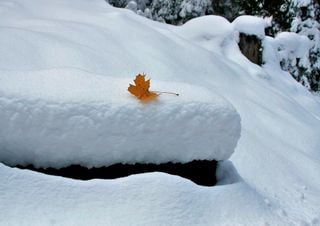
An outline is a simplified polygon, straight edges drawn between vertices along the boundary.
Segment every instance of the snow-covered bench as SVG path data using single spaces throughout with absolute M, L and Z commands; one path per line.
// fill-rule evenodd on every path
M 160 95 L 157 101 L 144 104 L 127 92 L 127 87 L 132 78 L 120 79 L 95 75 L 82 71 L 65 69 L 26 72 L 22 73 L 8 72 L 2 74 L 0 86 L 0 122 L 1 126 L 0 135 L 0 161 L 10 165 L 26 165 L 31 164 L 37 167 L 52 167 L 59 168 L 74 164 L 90 167 L 108 166 L 117 163 L 159 163 L 176 162 L 185 163 L 194 160 L 227 160 L 233 152 L 240 135 L 240 117 L 232 106 L 223 99 L 200 87 L 187 84 L 156 81 L 152 81 L 151 87 L 156 90 L 167 90 L 178 92 L 181 96 Z

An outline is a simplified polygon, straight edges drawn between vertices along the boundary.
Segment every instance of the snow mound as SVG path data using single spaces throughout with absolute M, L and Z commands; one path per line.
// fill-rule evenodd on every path
M 240 135 L 240 118 L 232 106 L 224 100 L 203 88 L 181 83 L 171 83 L 152 80 L 152 87 L 157 90 L 171 90 L 178 92 L 181 96 L 160 95 L 157 101 L 146 104 L 141 103 L 127 92 L 128 85 L 132 78 L 117 79 L 112 77 L 95 75 L 79 70 L 54 69 L 50 70 L 25 72 L 3 72 L 1 77 L 0 92 L 0 123 L 2 127 L 0 134 L 0 161 L 9 164 L 32 164 L 39 167 L 61 167 L 73 164 L 79 164 L 89 167 L 105 166 L 117 163 L 149 163 L 186 162 L 207 159 L 223 160 L 229 158 L 233 152 Z
M 235 19 L 232 23 L 234 27 L 235 30 L 249 35 L 254 35 L 262 37 L 266 36 L 265 35 L 265 28 L 271 25 L 271 20 L 268 18 L 262 18 L 254 16 L 244 15 L 245 16 L 240 16 Z
M 0 164 L 1 175 L 0 180 L 0 208 L 5 211 L 0 211 L 0 225 L 61 225 L 65 226 L 76 225 L 84 226 L 91 225 L 101 226 L 106 225 L 139 225 L 143 226 L 156 225 L 212 225 L 212 222 L 218 222 L 216 226 L 223 222 L 227 225 L 236 225 L 233 218 L 225 217 L 237 214 L 237 220 L 247 221 L 249 225 L 266 225 L 266 218 L 273 218 L 278 219 L 277 214 L 265 204 L 260 195 L 254 191 L 248 192 L 249 186 L 243 183 L 238 183 L 231 186 L 200 187 L 183 178 L 162 173 L 156 173 L 141 174 L 113 180 L 98 180 L 82 181 L 44 175 L 25 170 L 13 169 Z M 251 212 L 251 207 L 260 214 L 254 219 L 240 218 Z M 231 205 L 227 200 L 235 196 L 239 197 L 239 201 Z M 276 225 L 277 221 L 271 221 L 272 225 Z
M 284 59 L 297 58 L 301 58 L 305 56 L 308 52 L 312 44 L 310 40 L 305 36 L 299 35 L 297 33 L 291 32 L 281 32 L 275 37 L 274 42 L 275 45 L 279 52 L 280 57 Z
M 234 29 L 233 28 L 229 21 L 222 17 L 218 16 L 202 16 L 204 17 L 199 17 L 191 20 L 182 26 L 178 27 L 176 33 L 180 36 L 188 40 L 198 44 L 200 46 L 210 51 L 220 52 L 219 51 L 225 45 L 225 41 L 233 38 Z

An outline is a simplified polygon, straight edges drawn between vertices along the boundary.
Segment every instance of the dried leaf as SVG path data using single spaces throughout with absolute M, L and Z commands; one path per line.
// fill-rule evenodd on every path
M 129 84 L 128 91 L 135 96 L 140 100 L 145 102 L 155 100 L 159 94 L 149 91 L 150 85 L 150 78 L 149 80 L 145 80 L 145 75 L 138 74 L 135 79 L 134 81 L 135 85 Z

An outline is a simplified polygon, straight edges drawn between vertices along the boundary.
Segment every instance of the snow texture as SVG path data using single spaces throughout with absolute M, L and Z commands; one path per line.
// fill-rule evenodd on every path
M 0 134 L 0 161 L 9 164 L 32 164 L 39 167 L 60 167 L 77 164 L 89 167 L 105 166 L 117 163 L 148 163 L 189 162 L 193 160 L 206 159 L 223 160 L 229 158 L 233 152 L 240 135 L 240 117 L 226 101 L 201 87 L 179 83 L 162 82 L 152 79 L 153 88 L 157 90 L 169 89 L 179 93 L 179 96 L 164 94 L 159 96 L 157 101 L 144 104 L 127 92 L 127 88 L 131 78 L 121 80 L 106 76 L 95 75 L 78 70 L 49 70 L 18 73 L 14 72 L 2 72 L 0 90 L 0 123 L 2 127 Z
M 282 32 L 277 35 L 275 39 L 275 43 L 276 47 L 280 53 L 281 57 L 286 59 L 301 58 L 305 57 L 308 53 L 308 49 L 309 50 L 311 46 L 311 42 L 306 36 L 302 36 L 297 34 L 293 32 Z
M 255 35 L 259 37 L 264 37 L 265 35 L 265 28 L 270 26 L 271 25 L 271 21 L 270 18 L 262 18 L 254 16 L 244 15 L 245 16 L 240 16 L 235 19 L 232 23 L 234 27 L 234 29 L 240 32 L 240 33 L 244 33 L 250 35 Z
M 294 16 L 292 21 L 290 30 L 309 40 L 309 45 L 308 52 L 300 61 L 297 65 L 290 65 L 291 58 L 285 59 L 286 63 L 291 66 L 288 71 L 300 82 L 304 85 L 311 90 L 316 91 L 320 91 L 320 83 L 319 79 L 320 67 L 320 26 L 319 19 L 320 7 L 317 1 L 293 1 L 290 5 L 290 13 Z
M 61 119 L 64 124 L 68 108 L 84 115 L 88 113 L 87 108 L 91 106 L 110 106 L 111 98 L 105 99 L 104 86 L 106 80 L 113 84 L 127 84 L 137 72 L 145 72 L 152 78 L 152 87 L 183 93 L 190 88 L 191 95 L 179 97 L 183 103 L 194 100 L 203 107 L 200 99 L 204 98 L 205 108 L 215 105 L 219 95 L 232 104 L 241 117 L 241 136 L 231 159 L 218 165 L 219 187 L 202 187 L 180 177 L 159 173 L 142 174 L 114 180 L 102 180 L 80 181 L 44 175 L 33 172 L 11 168 L 0 163 L 0 225 L 243 225 L 319 225 L 320 182 L 319 178 L 320 166 L 320 104 L 319 99 L 294 80 L 290 74 L 281 70 L 271 38 L 264 39 L 266 64 L 261 68 L 248 61 L 240 52 L 235 41 L 233 32 L 224 35 L 226 20 L 221 26 L 211 27 L 210 22 L 196 20 L 191 27 L 179 28 L 148 20 L 125 9 L 115 9 L 102 0 L 54 0 L 50 1 L 36 0 L 1 0 L 0 5 L 0 55 L 1 103 L 7 107 L 0 110 L 3 115 L 16 109 L 21 125 L 27 126 L 29 120 L 27 112 L 31 112 L 30 116 L 44 117 L 49 122 L 48 110 L 55 121 Z M 151 105 L 152 109 L 160 107 L 168 110 L 175 106 L 179 107 L 178 98 L 169 96 L 161 96 L 159 102 Z M 1 121 L 1 137 L 16 137 L 2 133 L 10 126 L 28 131 L 14 122 Z M 214 34 L 207 40 L 218 48 L 211 48 L 204 38 L 208 34 L 202 26 L 198 31 L 196 23 L 218 33 L 216 44 Z M 31 117 L 33 129 L 45 128 L 44 132 L 48 133 L 48 127 Z M 91 129 L 91 120 L 77 118 L 73 120 Z M 141 109 L 134 98 L 122 96 L 127 102 Z M 104 115 L 99 116 L 100 111 L 90 111 L 94 120 L 103 119 Z M 9 98 L 22 101 L 21 106 L 10 104 Z M 212 23 L 218 25 L 223 19 L 211 16 Z M 38 112 L 28 104 L 40 104 Z M 49 84 L 60 84 L 63 89 L 46 84 L 47 79 Z M 195 114 L 199 114 L 199 109 L 187 108 Z M 88 91 L 90 87 L 96 87 L 98 91 L 92 90 Z M 0 150 L 3 157 L 6 150 Z M 81 127 L 73 126 L 80 132 Z M 54 126 L 50 132 L 56 133 Z M 192 93 L 193 88 L 199 95 Z M 25 156 L 31 160 L 34 156 Z M 168 107 L 161 103 L 168 102 Z M 107 128 L 97 127 L 103 131 Z M 95 158 L 94 153 L 89 157 Z
M 311 2 L 311 0 L 292 0 L 292 4 L 293 4 L 299 7 L 308 6 Z
M 176 28 L 176 34 L 195 43 L 203 48 L 208 50 L 222 53 L 224 46 L 231 38 L 233 41 L 234 31 L 232 26 L 225 18 L 218 16 L 203 16 L 189 21 L 182 26 Z
M 310 85 L 305 72 L 301 76 L 301 72 L 297 67 L 303 67 L 310 68 L 310 64 L 308 54 L 309 56 L 309 51 L 312 46 L 312 42 L 305 36 L 299 35 L 293 32 L 282 32 L 277 35 L 272 43 L 273 43 L 273 49 L 277 51 L 278 58 L 280 63 L 283 70 L 288 71 L 299 81 L 306 87 L 310 90 Z

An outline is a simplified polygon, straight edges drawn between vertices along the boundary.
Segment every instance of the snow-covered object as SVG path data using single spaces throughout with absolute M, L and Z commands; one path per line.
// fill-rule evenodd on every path
M 203 16 L 212 8 L 211 4 L 211 0 L 185 0 L 181 3 L 180 8 L 179 17 L 184 18 L 183 22 L 186 22 L 188 18 L 189 19 L 198 17 Z
M 315 97 L 289 75 L 273 64 L 266 64 L 262 68 L 247 61 L 237 48 L 237 44 L 231 40 L 218 51 L 200 48 L 196 41 L 184 38 L 182 31 L 178 36 L 176 27 L 158 23 L 136 15 L 128 10 L 111 8 L 104 0 L 18 0 L 0 0 L 0 84 L 2 74 L 28 76 L 54 70 L 62 73 L 50 73 L 50 76 L 66 75 L 70 71 L 86 71 L 86 77 L 109 76 L 115 79 L 131 81 L 135 73 L 144 72 L 150 76 L 153 87 L 160 83 L 165 85 L 175 83 L 199 87 L 219 95 L 233 105 L 241 117 L 241 136 L 229 163 L 219 165 L 218 177 L 224 185 L 211 187 L 201 187 L 179 177 L 156 173 L 137 175 L 115 180 L 101 180 L 79 181 L 44 175 L 24 170 L 14 169 L 0 163 L 0 225 L 171 225 L 318 225 L 320 221 L 319 206 L 320 201 L 319 158 L 320 110 L 319 97 Z M 79 82 L 75 77 L 74 84 Z M 224 28 L 217 26 L 216 30 Z
M 298 7 L 305 7 L 309 5 L 310 5 L 311 1 L 312 0 L 291 0 L 291 4 L 293 4 L 297 6 Z
M 128 2 L 128 3 L 125 8 L 130 10 L 134 12 L 137 12 L 138 8 L 137 3 L 135 1 L 132 1 Z
M 295 16 L 292 21 L 290 30 L 302 36 L 308 37 L 311 44 L 308 49 L 309 54 L 305 56 L 299 66 L 300 67 L 295 69 L 301 71 L 297 77 L 297 73 L 293 74 L 297 79 L 298 81 L 302 80 L 299 78 L 306 78 L 303 80 L 307 80 L 307 84 L 311 84 L 308 88 L 314 91 L 320 91 L 320 82 L 319 78 L 320 70 L 320 22 L 319 24 L 320 7 L 317 1 L 306 0 L 304 1 L 292 1 L 290 5 L 290 13 Z
M 293 58 L 301 58 L 306 57 L 310 48 L 312 43 L 311 42 L 306 36 L 302 36 L 297 34 L 293 32 L 281 32 L 275 37 L 275 41 L 274 43 L 276 48 L 279 52 L 279 55 L 283 58 Z
M 263 56 L 265 65 L 270 66 L 271 64 L 273 68 L 281 69 L 288 72 L 292 75 L 297 79 L 298 76 L 301 76 L 298 67 L 303 67 L 303 65 L 310 65 L 308 58 L 309 50 L 312 44 L 310 40 L 307 37 L 299 35 L 293 32 L 280 32 L 275 38 L 267 36 L 264 40 L 264 47 Z M 304 85 L 308 87 L 308 82 L 306 77 L 303 75 L 299 78 L 299 82 L 303 78 Z
M 104 0 L 107 2 L 112 5 L 116 7 L 126 8 L 132 10 L 134 10 L 135 13 L 137 10 L 138 9 L 143 11 L 146 7 L 146 6 L 149 1 L 150 0 Z
M 157 21 L 170 23 L 171 24 L 182 24 L 189 20 L 193 18 L 199 17 L 207 14 L 211 14 L 212 8 L 211 0 L 174 0 L 176 1 L 168 0 L 106 0 L 112 5 L 118 7 L 124 7 L 140 15 Z
M 274 39 L 273 43 L 273 47 L 274 51 L 276 51 L 278 56 L 279 62 L 283 70 L 290 72 L 295 78 L 303 83 L 306 87 L 310 88 L 309 82 L 305 75 L 299 75 L 301 74 L 298 68 L 306 67 L 310 67 L 310 63 L 308 59 L 309 51 L 312 45 L 312 43 L 306 36 L 302 36 L 297 34 L 293 32 L 280 32 Z
M 259 37 L 264 37 L 265 35 L 265 28 L 269 27 L 271 24 L 271 19 L 269 18 L 263 18 L 255 16 L 243 15 L 245 16 L 240 16 L 235 19 L 232 23 L 234 27 L 235 30 L 241 33 L 244 33 L 248 35 L 255 35 Z
M 229 21 L 222 17 L 218 16 L 203 16 L 189 21 L 183 25 L 177 28 L 176 33 L 182 37 L 191 41 L 210 51 L 221 52 L 228 41 L 233 40 L 234 36 L 234 30 L 232 26 Z
M 240 117 L 230 105 L 220 97 L 200 87 L 178 83 L 162 82 L 152 79 L 152 87 L 157 90 L 173 90 L 179 93 L 179 97 L 172 95 L 160 95 L 158 100 L 147 104 L 142 104 L 126 90 L 131 79 L 116 79 L 111 77 L 99 76 L 78 70 L 61 70 L 56 70 L 25 72 L 21 73 L 7 72 L 2 72 L 0 87 L 0 123 L 2 128 L 0 132 L 0 161 L 9 164 L 32 164 L 39 167 L 60 167 L 77 164 L 89 167 L 94 167 L 106 166 L 117 163 L 149 163 L 188 162 L 199 159 L 222 160 L 229 158 L 233 152 L 240 135 Z

